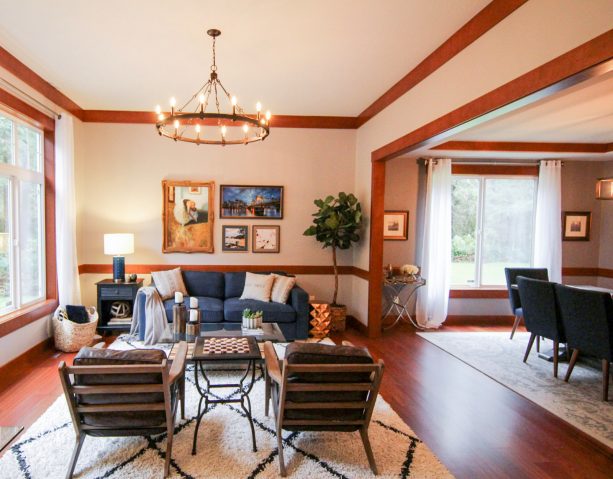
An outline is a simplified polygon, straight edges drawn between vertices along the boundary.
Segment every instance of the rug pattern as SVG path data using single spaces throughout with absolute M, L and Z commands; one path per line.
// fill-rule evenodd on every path
M 522 362 L 530 333 L 516 333 L 513 340 L 509 340 L 509 332 L 427 332 L 417 334 L 505 386 L 525 397 L 613 449 L 613 401 L 605 402 L 601 401 L 602 383 L 602 374 L 599 361 L 591 361 L 580 356 L 568 384 L 563 380 L 568 366 L 567 362 L 559 362 L 558 378 L 553 378 L 553 364 L 538 357 L 535 345 L 526 363 Z M 553 342 L 546 340 L 541 342 L 541 351 L 550 350 Z
M 192 366 L 188 366 L 186 390 L 186 419 L 179 421 L 175 430 L 170 478 L 267 478 L 278 477 L 278 455 L 273 418 L 264 416 L 264 390 L 262 377 L 259 373 L 251 395 L 256 431 L 258 452 L 252 452 L 248 421 L 240 406 L 231 404 L 213 404 L 204 417 L 199 431 L 197 455 L 191 456 L 191 448 L 199 397 L 195 389 Z M 0 477 L 32 479 L 64 477 L 74 442 L 74 432 L 64 397 L 60 396 L 54 403 L 0 460 Z M 355 478 L 372 477 L 358 433 L 284 432 L 283 439 L 288 477 L 331 478 Z M 380 396 L 376 405 L 370 430 L 371 441 L 381 478 L 444 478 L 453 477 L 426 446 Z M 75 478 L 99 479 L 162 477 L 165 452 L 166 434 L 142 438 L 86 438 L 75 472 Z M 217 371 L 211 372 L 214 382 L 233 380 L 239 371 Z M 218 399 L 236 392 L 229 389 L 219 389 Z

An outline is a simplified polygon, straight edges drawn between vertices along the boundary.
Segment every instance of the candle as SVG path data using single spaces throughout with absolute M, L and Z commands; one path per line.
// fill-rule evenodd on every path
M 190 302 L 189 302 L 191 310 L 192 309 L 197 309 L 198 307 L 198 298 L 196 297 L 190 297 Z
M 181 292 L 175 292 L 175 303 L 183 303 L 183 293 Z
M 189 313 L 190 313 L 189 316 L 190 322 L 193 322 L 197 323 L 198 321 L 198 315 L 199 311 L 196 309 L 191 309 Z

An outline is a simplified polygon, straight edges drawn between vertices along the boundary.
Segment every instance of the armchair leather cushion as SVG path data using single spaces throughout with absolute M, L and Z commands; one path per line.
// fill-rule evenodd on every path
M 77 366 L 114 366 L 148 364 L 161 364 L 166 357 L 164 351 L 153 349 L 138 349 L 125 351 L 91 348 L 82 348 L 74 359 L 73 364 Z M 95 426 L 116 426 L 118 430 L 123 429 L 129 430 L 134 428 L 163 426 L 165 422 L 165 413 L 161 411 L 142 412 L 136 411 L 133 412 L 85 413 L 81 415 L 84 424 Z M 161 374 L 128 374 L 106 375 L 77 375 L 75 385 L 126 384 L 162 384 Z M 81 405 L 86 405 L 124 403 L 151 403 L 164 401 L 164 393 L 139 393 L 137 394 L 100 394 L 83 396 L 77 396 L 77 402 Z

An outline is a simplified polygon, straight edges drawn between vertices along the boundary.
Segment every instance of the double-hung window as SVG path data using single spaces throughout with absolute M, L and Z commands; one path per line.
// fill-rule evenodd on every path
M 10 312 L 44 299 L 46 295 L 45 289 L 44 200 L 43 132 L 20 119 L 0 110 L 0 314 Z
M 505 285 L 504 267 L 530 267 L 532 263 L 537 183 L 537 178 L 530 176 L 470 175 L 454 175 L 452 182 L 452 254 L 451 283 L 452 287 L 484 287 Z

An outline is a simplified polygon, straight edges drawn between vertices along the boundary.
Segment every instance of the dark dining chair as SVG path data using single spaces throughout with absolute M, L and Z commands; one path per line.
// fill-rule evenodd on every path
M 510 339 L 513 339 L 514 334 L 523 316 L 522 304 L 519 295 L 518 289 L 516 289 L 517 281 L 518 276 L 546 281 L 549 281 L 547 268 L 505 268 L 505 275 L 511 309 L 515 317 L 510 337 Z
M 559 344 L 566 342 L 565 331 L 560 316 L 556 300 L 555 283 L 518 276 L 517 284 L 523 311 L 523 315 L 526 328 L 531 334 L 523 361 L 526 362 L 536 337 L 543 337 L 552 340 L 554 344 L 553 361 L 553 374 L 556 378 L 558 374 L 558 366 Z
M 580 352 L 595 356 L 602 360 L 602 382 L 603 386 L 602 397 L 603 401 L 608 401 L 609 366 L 613 356 L 613 299 L 609 293 L 571 287 L 556 284 L 556 293 L 560 311 L 566 334 L 569 348 L 572 348 L 572 355 L 565 378 L 565 382 L 569 380 Z

